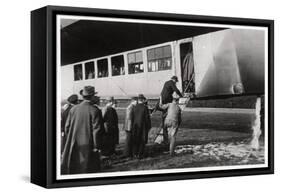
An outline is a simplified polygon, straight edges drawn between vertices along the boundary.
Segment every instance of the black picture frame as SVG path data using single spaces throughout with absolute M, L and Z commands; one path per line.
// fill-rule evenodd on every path
M 236 176 L 247 175 L 270 174 L 274 173 L 274 75 L 274 20 L 253 19 L 192 15 L 163 13 L 159 13 L 100 9 L 53 6 L 47 6 L 31 12 L 31 182 L 38 185 L 48 188 L 80 186 L 129 183 L 176 180 Z M 264 168 L 223 170 L 195 172 L 161 174 L 114 177 L 90 178 L 80 179 L 56 180 L 56 131 L 56 64 L 56 14 L 84 16 L 95 16 L 119 18 L 124 18 L 154 20 L 162 20 L 186 22 L 209 23 L 237 25 L 247 25 L 268 27 L 268 91 L 269 97 L 268 128 L 268 167 Z

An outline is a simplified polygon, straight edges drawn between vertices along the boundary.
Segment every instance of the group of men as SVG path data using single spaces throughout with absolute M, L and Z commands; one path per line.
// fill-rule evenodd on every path
M 109 156 L 116 154 L 115 150 L 116 146 L 119 142 L 119 137 L 118 116 L 115 108 L 116 102 L 113 97 L 106 98 L 106 104 L 102 110 L 99 107 L 99 98 L 96 94 L 95 87 L 91 86 L 86 86 L 79 92 L 83 99 L 82 103 L 78 103 L 78 95 L 73 95 L 68 98 L 68 102 L 62 110 L 61 121 L 62 134 L 61 139 L 62 156 L 61 157 L 61 174 L 75 174 L 99 172 L 101 169 L 100 155 Z M 125 147 L 123 153 L 123 157 L 128 157 L 142 159 L 145 155 L 145 146 L 148 142 L 148 134 L 151 127 L 151 113 L 147 104 L 147 100 L 143 94 L 139 94 L 137 97 L 133 97 L 130 104 L 126 110 L 124 128 L 126 135 Z M 170 81 L 166 82 L 161 93 L 160 101 L 154 109 L 159 110 L 163 112 L 162 122 L 164 141 L 166 144 L 170 139 L 170 154 L 174 155 L 175 140 L 176 134 L 181 121 L 181 111 L 177 103 L 177 99 L 172 96 L 175 91 L 180 97 L 181 95 L 175 84 L 177 81 L 177 77 L 173 76 Z

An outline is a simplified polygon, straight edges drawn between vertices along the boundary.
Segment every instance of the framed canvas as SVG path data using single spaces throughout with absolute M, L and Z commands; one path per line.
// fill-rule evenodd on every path
M 274 22 L 270 20 L 143 12 L 51 6 L 47 6 L 31 12 L 31 182 L 47 188 L 156 181 L 266 174 L 274 173 L 274 147 L 273 128 L 274 110 L 273 79 L 274 57 Z

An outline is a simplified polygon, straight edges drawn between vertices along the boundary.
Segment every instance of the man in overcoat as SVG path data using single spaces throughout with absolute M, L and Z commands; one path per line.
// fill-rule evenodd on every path
M 145 102 L 145 98 L 141 93 L 138 97 L 138 104 L 134 107 L 133 112 L 133 116 L 132 121 L 133 119 L 132 132 L 132 139 L 133 155 L 138 158 L 142 158 L 144 157 L 144 153 L 145 145 L 148 141 L 148 133 L 151 127 L 151 123 L 150 114 L 148 108 L 144 103 Z
M 65 145 L 66 139 L 65 130 L 65 126 L 69 113 L 69 112 L 74 105 L 78 104 L 78 95 L 74 94 L 70 96 L 69 96 L 67 100 L 68 103 L 65 106 L 65 110 L 64 108 L 61 114 L 61 154 L 63 150 Z
M 176 84 L 178 81 L 178 80 L 177 76 L 172 76 L 170 80 L 165 82 L 165 83 L 161 92 L 160 102 L 157 103 L 155 109 L 155 110 L 159 110 L 162 111 L 162 119 L 161 126 L 163 130 L 164 143 L 167 143 L 168 141 L 168 133 L 164 123 L 167 113 L 167 111 L 163 109 L 162 110 L 160 106 L 159 108 L 159 104 L 167 104 L 172 102 L 173 100 L 173 93 L 176 92 L 179 97 L 183 97 L 181 93 L 176 86 Z
M 125 145 L 124 153 L 124 157 L 132 157 L 132 136 L 133 114 L 133 110 L 136 105 L 137 105 L 138 99 L 137 97 L 132 97 L 131 102 L 127 108 L 126 109 L 125 121 L 124 128 L 126 134 Z
M 95 95 L 96 93 L 94 87 L 90 86 L 85 86 L 81 93 L 83 97 L 84 101 L 77 105 L 72 108 L 69 113 L 65 128 L 65 132 L 67 137 L 65 147 L 62 155 L 61 174 L 68 174 L 92 173 L 100 171 L 100 161 L 99 154 L 101 143 L 101 137 L 103 130 L 102 111 L 92 102 L 96 99 Z
M 115 148 L 116 146 L 119 142 L 119 135 L 118 120 L 118 116 L 116 111 L 114 107 L 113 107 L 116 103 L 113 97 L 109 97 L 105 100 L 107 101 L 106 105 L 103 110 L 103 115 L 104 127 L 105 131 L 103 141 L 102 155 L 109 156 L 113 155 L 115 152 Z

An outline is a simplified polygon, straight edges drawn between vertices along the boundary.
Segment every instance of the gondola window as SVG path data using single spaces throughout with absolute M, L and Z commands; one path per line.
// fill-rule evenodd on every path
M 124 75 L 125 74 L 124 63 L 124 59 L 123 55 L 118 55 L 120 56 L 116 56 L 111 58 L 112 70 L 112 76 Z
M 85 79 L 94 79 L 95 77 L 95 65 L 94 61 L 89 62 L 85 63 Z
M 129 74 L 133 74 L 140 73 L 144 72 L 143 59 L 142 51 L 138 51 L 140 52 L 129 53 L 128 56 L 128 60 Z
M 108 77 L 108 60 L 106 59 L 102 59 L 97 61 L 98 75 L 99 78 L 106 77 Z
M 154 48 L 147 50 L 148 66 L 148 71 L 151 72 L 166 70 L 168 70 L 172 68 L 172 59 L 171 46 L 169 45 L 165 46 L 159 47 L 158 48 Z
M 79 65 L 75 65 L 74 68 L 74 81 L 82 80 L 83 79 L 82 75 L 83 77 L 82 72 L 82 64 L 77 64 Z

